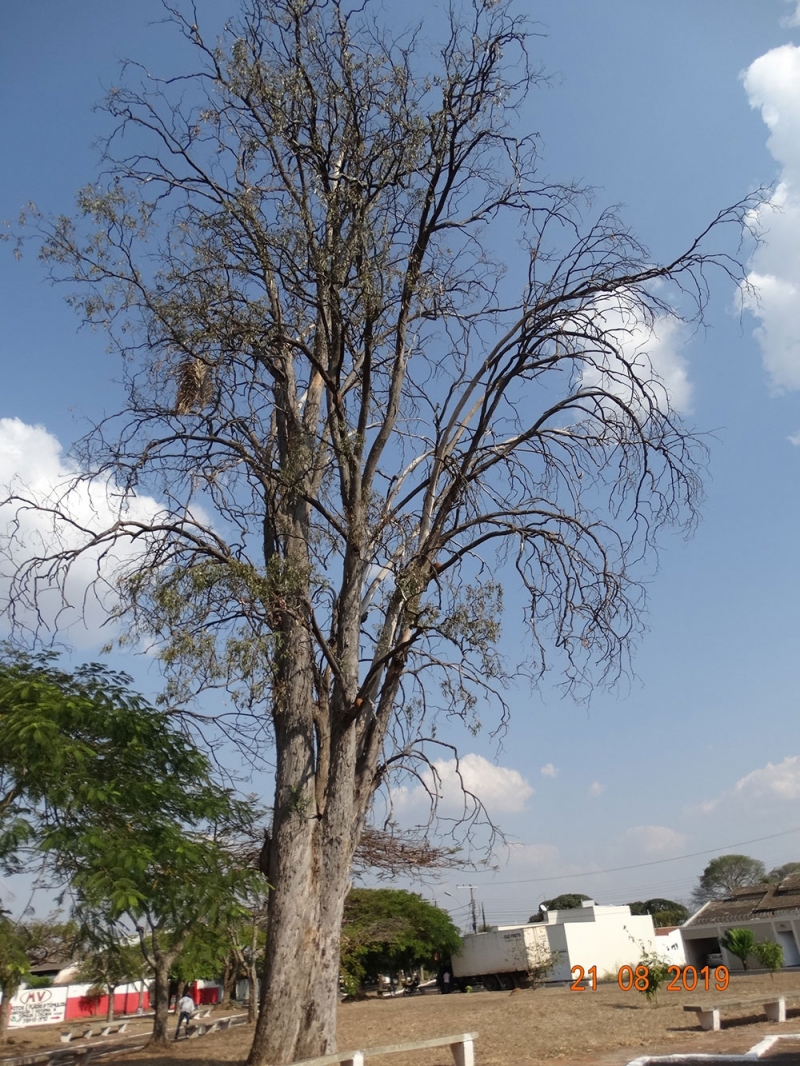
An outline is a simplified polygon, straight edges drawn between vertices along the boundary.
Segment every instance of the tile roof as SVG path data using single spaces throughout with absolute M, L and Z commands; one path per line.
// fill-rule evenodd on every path
M 776 883 L 745 886 L 734 890 L 723 899 L 711 901 L 685 923 L 685 927 L 695 927 L 713 924 L 767 919 L 779 912 L 800 910 L 800 874 L 793 874 Z

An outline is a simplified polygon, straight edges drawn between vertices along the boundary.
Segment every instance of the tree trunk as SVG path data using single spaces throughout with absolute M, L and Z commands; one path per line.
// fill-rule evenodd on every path
M 248 1002 L 248 1023 L 255 1023 L 258 1015 L 258 997 L 259 999 L 257 968 L 255 960 L 257 952 L 258 934 L 258 926 L 255 909 L 254 914 L 251 935 L 251 947 L 250 954 L 247 964 L 247 973 L 249 989 Z
M 301 637 L 292 648 L 292 671 L 286 682 L 294 688 L 282 714 L 275 713 L 276 746 L 280 756 L 277 771 L 272 835 L 268 850 L 268 879 L 272 887 L 268 898 L 268 927 L 260 1010 L 249 1060 L 250 1066 L 273 1066 L 335 1052 L 341 920 L 355 846 L 367 804 L 357 788 L 355 729 L 350 723 L 329 739 L 329 753 L 317 753 L 313 717 L 312 671 L 307 664 L 307 644 Z M 324 766 L 324 781 L 318 779 L 319 767 Z
M 11 1009 L 11 998 L 16 993 L 16 989 L 12 992 L 3 987 L 2 991 L 3 997 L 0 1003 L 0 1046 L 7 1044 Z
M 108 1023 L 114 1022 L 114 997 L 116 986 L 111 986 L 107 986 L 108 999 L 107 1014 L 106 1018 Z
M 151 1040 L 151 1044 L 167 1046 L 169 1037 L 168 1031 L 169 1021 L 168 1009 L 169 1005 L 169 977 L 170 959 L 159 955 L 156 959 L 154 978 L 155 1015 Z
M 139 993 L 138 1013 L 144 1013 L 144 1006 L 146 986 L 144 977 L 142 978 Z
M 234 994 L 239 970 L 238 961 L 232 952 L 226 956 L 222 978 L 223 994 L 220 1006 L 225 1010 L 230 1009 Z

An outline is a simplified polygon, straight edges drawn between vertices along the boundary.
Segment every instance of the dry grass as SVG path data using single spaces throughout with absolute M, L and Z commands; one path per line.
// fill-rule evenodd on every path
M 726 993 L 661 993 L 658 1007 L 652 1007 L 636 992 L 623 992 L 615 985 L 601 985 L 597 992 L 571 992 L 565 987 L 532 991 L 415 996 L 341 1005 L 339 1024 L 339 1047 L 363 1048 L 470 1031 L 477 1031 L 476 1056 L 479 1066 L 530 1066 L 541 1063 L 616 1066 L 648 1051 L 654 1054 L 744 1051 L 770 1032 L 800 1032 L 800 973 L 777 976 L 773 984 L 768 976 L 734 977 Z M 169 1053 L 121 1053 L 112 1060 L 116 1066 L 174 1066 L 182 1060 L 195 1066 L 217 1066 L 244 1061 L 252 1036 L 251 1027 L 244 1026 L 174 1046 Z M 701 1002 L 713 1003 L 780 993 L 798 997 L 785 1026 L 767 1023 L 756 1006 L 723 1016 L 723 1031 L 716 1033 L 700 1031 L 695 1015 L 683 1012 L 683 1004 Z M 400 1054 L 374 1062 L 388 1066 L 451 1066 L 449 1051 L 445 1049 Z M 14 1055 L 40 1045 L 52 1046 L 58 1026 L 25 1031 L 25 1047 L 20 1043 L 22 1032 L 13 1033 L 15 1044 L 7 1050 Z

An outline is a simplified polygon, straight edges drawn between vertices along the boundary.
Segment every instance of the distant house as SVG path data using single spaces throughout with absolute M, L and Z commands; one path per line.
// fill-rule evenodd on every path
M 688 963 L 697 967 L 722 962 L 731 970 L 742 970 L 742 962 L 723 948 L 720 940 L 730 928 L 746 928 L 752 930 L 757 941 L 775 941 L 783 947 L 785 967 L 800 967 L 800 874 L 792 874 L 776 884 L 758 884 L 737 889 L 723 899 L 708 902 L 680 928 Z

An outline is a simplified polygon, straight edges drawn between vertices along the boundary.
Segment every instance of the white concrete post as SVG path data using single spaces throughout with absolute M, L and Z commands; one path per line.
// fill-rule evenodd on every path
M 785 997 L 779 997 L 776 1001 L 770 1002 L 765 1004 L 765 1010 L 768 1021 L 781 1023 L 786 1021 Z
M 465 1038 L 460 1041 L 450 1045 L 454 1060 L 455 1066 L 474 1066 L 475 1062 L 474 1057 L 474 1041 L 469 1038 Z
M 362 1051 L 356 1051 L 351 1058 L 342 1060 L 341 1066 L 364 1066 L 364 1056 Z
M 721 1029 L 720 1018 L 720 1013 L 719 1009 L 714 1009 L 709 1011 L 702 1011 L 698 1012 L 699 1021 L 702 1029 L 708 1031 L 717 1031 Z

